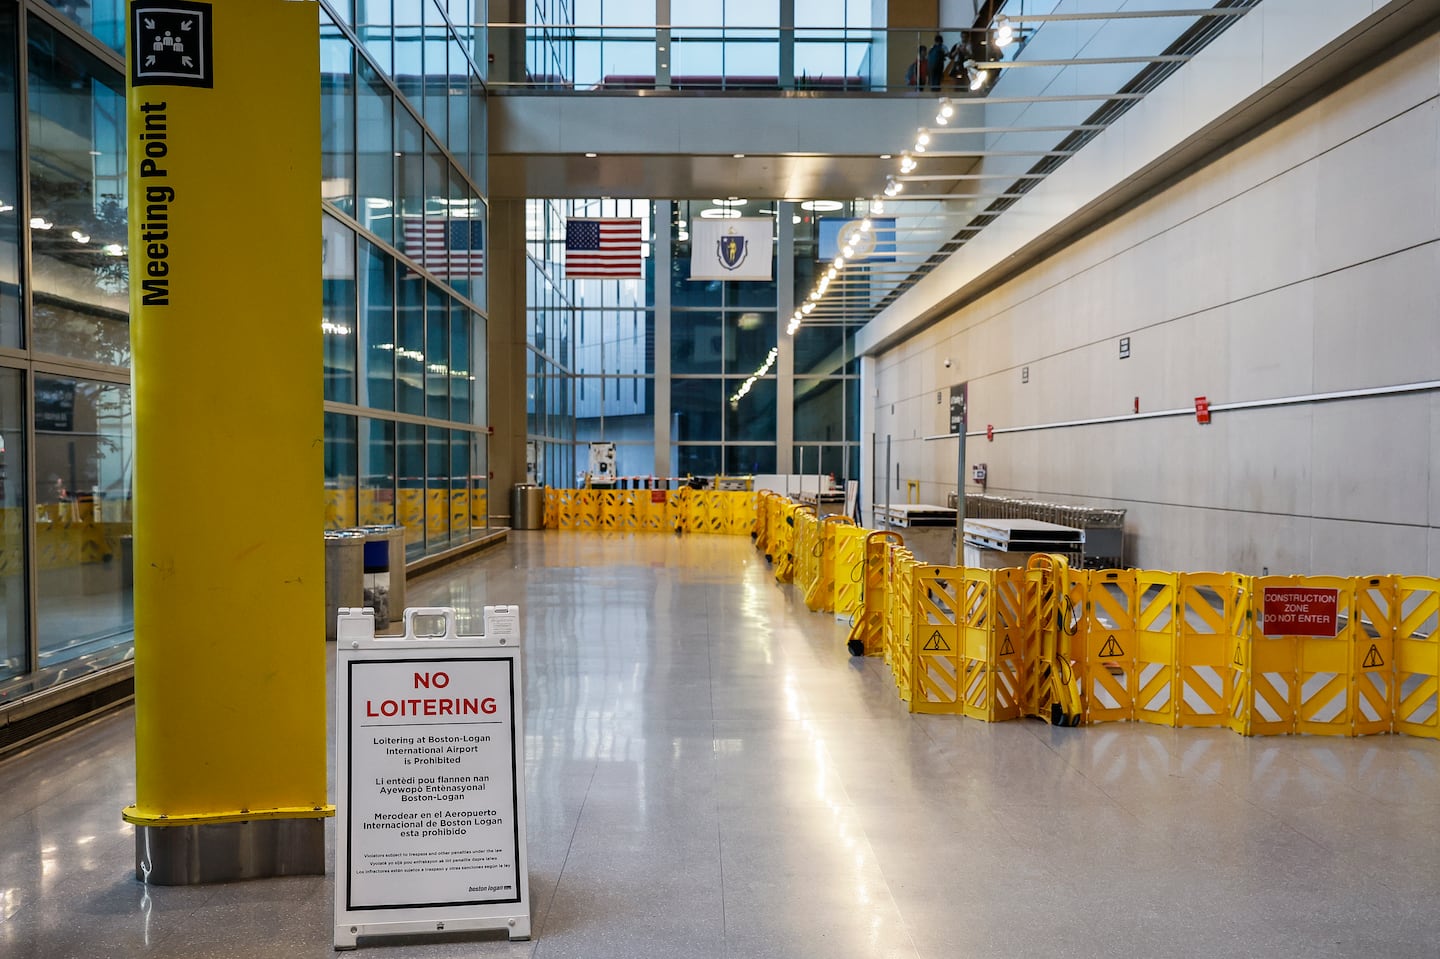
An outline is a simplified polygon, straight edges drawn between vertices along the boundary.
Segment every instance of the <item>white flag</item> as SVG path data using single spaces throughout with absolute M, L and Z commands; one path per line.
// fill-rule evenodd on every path
M 762 218 L 694 219 L 691 223 L 691 241 L 692 247 L 691 280 L 770 280 L 772 276 L 772 240 L 775 221 L 767 216 Z

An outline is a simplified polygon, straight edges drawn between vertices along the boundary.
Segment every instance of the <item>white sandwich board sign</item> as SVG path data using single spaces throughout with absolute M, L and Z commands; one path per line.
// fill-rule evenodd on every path
M 486 606 L 483 636 L 458 636 L 453 608 L 406 609 L 404 635 L 376 637 L 371 610 L 342 609 L 338 619 L 336 680 L 337 830 L 335 858 L 335 949 L 354 949 L 360 937 L 501 929 L 512 939 L 529 939 L 530 925 L 524 805 L 523 718 L 518 606 Z

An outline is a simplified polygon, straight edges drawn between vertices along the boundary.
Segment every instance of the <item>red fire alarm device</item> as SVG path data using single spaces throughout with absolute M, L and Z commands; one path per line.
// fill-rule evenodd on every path
M 987 424 L 986 430 L 987 440 L 994 442 L 994 428 L 993 424 Z
M 1210 404 L 1207 397 L 1203 396 L 1199 396 L 1195 398 L 1195 407 L 1197 422 L 1203 425 L 1211 422 Z

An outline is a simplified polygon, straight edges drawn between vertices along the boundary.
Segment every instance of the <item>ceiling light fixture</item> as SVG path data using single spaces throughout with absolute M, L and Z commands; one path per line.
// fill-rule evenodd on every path
M 1016 39 L 1013 26 L 1005 15 L 1000 15 L 995 18 L 993 25 L 995 29 L 995 42 L 998 47 L 1004 48 L 1013 44 Z

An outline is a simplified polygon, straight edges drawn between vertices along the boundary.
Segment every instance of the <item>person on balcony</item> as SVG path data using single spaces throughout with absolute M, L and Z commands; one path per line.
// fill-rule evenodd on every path
M 944 66 L 947 47 L 942 35 L 937 33 L 926 57 L 929 84 L 932 91 L 939 91 L 944 77 Z

